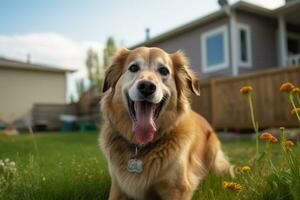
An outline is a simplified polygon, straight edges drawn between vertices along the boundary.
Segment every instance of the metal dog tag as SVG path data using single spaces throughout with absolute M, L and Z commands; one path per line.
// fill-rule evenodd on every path
M 131 158 L 128 162 L 127 169 L 129 172 L 136 173 L 141 173 L 143 170 L 143 166 L 142 166 L 143 164 L 141 160 L 135 158 Z

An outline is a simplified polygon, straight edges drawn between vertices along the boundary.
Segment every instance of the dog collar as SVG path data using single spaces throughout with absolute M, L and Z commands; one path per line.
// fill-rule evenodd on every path
M 141 173 L 143 170 L 143 164 L 142 160 L 141 160 L 137 158 L 138 154 L 138 146 L 136 146 L 135 149 L 135 153 L 133 157 L 129 159 L 129 160 L 127 164 L 127 169 L 129 172 L 136 173 Z

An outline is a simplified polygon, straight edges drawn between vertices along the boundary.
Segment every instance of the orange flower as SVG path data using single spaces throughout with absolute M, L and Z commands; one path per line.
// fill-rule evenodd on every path
M 250 86 L 243 86 L 240 90 L 241 93 L 244 94 L 248 94 L 254 89 Z
M 273 143 L 279 142 L 278 141 L 278 139 L 273 135 L 271 133 L 265 132 L 266 133 L 262 133 L 260 136 L 260 139 L 267 140 Z
M 291 114 L 294 115 L 297 113 L 300 114 L 300 108 L 295 108 L 291 110 Z
M 278 142 L 278 139 L 274 136 L 272 136 L 270 140 L 273 144 L 274 143 Z
M 235 166 L 234 171 L 236 174 L 240 174 L 242 170 L 241 167 L 236 167 Z
M 224 181 L 223 183 L 223 187 L 226 189 L 234 190 L 238 191 L 242 189 L 242 187 L 239 183 L 231 182 Z
M 300 88 L 299 87 L 295 87 L 295 89 L 294 87 L 292 91 L 295 93 L 300 93 Z
M 285 143 L 285 147 L 288 148 L 289 148 L 295 145 L 293 141 L 291 140 L 287 140 Z
M 284 83 L 283 83 L 280 88 L 281 91 L 285 91 L 288 92 L 292 91 L 295 87 L 292 83 L 288 82 Z
M 260 136 L 260 139 L 269 140 L 273 139 L 271 138 L 274 137 L 271 133 L 265 132 L 266 133 L 262 133 Z

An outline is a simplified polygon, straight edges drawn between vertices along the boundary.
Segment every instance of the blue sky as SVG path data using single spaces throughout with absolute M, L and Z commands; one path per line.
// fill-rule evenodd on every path
M 135 44 L 144 40 L 146 26 L 151 29 L 150 35 L 154 36 L 212 12 L 220 8 L 215 0 L 174 0 L 170 1 L 158 0 L 68 0 L 0 0 L 0 56 L 25 60 L 27 54 L 31 54 L 32 62 L 46 63 L 47 64 L 76 68 L 80 71 L 71 77 L 69 83 L 69 92 L 74 92 L 74 79 L 85 76 L 84 65 L 85 52 L 88 47 L 92 47 L 101 54 L 104 43 L 108 36 L 113 36 L 119 46 L 130 46 Z M 248 2 L 254 3 L 265 7 L 272 8 L 282 5 L 283 0 L 249 0 Z M 231 0 L 230 3 L 236 2 L 236 0 Z
M 199 0 L 192 0 L 188 1 L 178 0 L 171 1 L 151 0 L 142 1 L 138 0 L 118 1 L 100 0 L 78 1 L 64 0 L 66 1 L 55 0 L 47 1 L 43 0 L 39 1 L 35 0 L 18 1 L 14 0 L 5 0 L 0 3 L 0 10 L 1 16 L 0 21 L 1 27 L 1 34 L 26 34 L 42 32 L 53 32 L 62 34 L 74 40 L 81 41 L 89 40 L 98 41 L 104 43 L 107 37 L 111 35 L 115 37 L 118 42 L 122 42 L 127 45 L 131 45 L 144 39 L 144 28 L 150 27 L 154 35 L 158 33 L 210 12 L 217 8 L 216 2 L 201 4 Z
M 62 34 L 74 40 L 81 41 L 90 40 L 104 43 L 107 37 L 111 35 L 115 37 L 117 41 L 125 43 L 127 45 L 131 45 L 144 39 L 144 29 L 150 26 L 152 35 L 156 35 L 171 28 L 187 22 L 198 17 L 205 15 L 217 9 L 218 9 L 217 0 L 174 0 L 170 1 L 156 0 L 122 0 L 85 0 L 29 0 L 24 1 L 16 0 L 2 0 L 0 3 L 0 11 L 1 15 L 0 20 L 1 27 L 0 34 L 25 34 L 43 32 L 53 32 Z M 267 7 L 273 7 L 279 5 L 283 1 L 277 0 L 263 2 L 256 0 L 252 0 L 253 3 L 259 3 Z M 230 1 L 232 3 L 237 1 Z

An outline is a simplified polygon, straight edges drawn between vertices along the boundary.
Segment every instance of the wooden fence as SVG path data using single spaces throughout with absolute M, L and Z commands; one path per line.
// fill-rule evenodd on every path
M 268 70 L 236 77 L 224 78 L 214 78 L 203 82 L 201 88 L 202 89 L 200 97 L 193 97 L 192 102 L 193 108 L 207 119 L 212 124 L 215 129 L 248 129 L 252 127 L 249 111 L 249 106 L 244 96 L 239 91 L 242 86 L 250 85 L 254 88 L 253 97 L 253 102 L 255 115 L 260 127 L 265 128 L 278 127 L 282 126 L 289 127 L 299 127 L 299 123 L 294 116 L 291 116 L 290 112 L 292 108 L 287 98 L 287 95 L 279 91 L 280 85 L 285 82 L 291 82 L 299 86 L 300 86 L 300 67 L 295 67 L 291 68 L 287 68 Z
M 78 109 L 76 104 L 35 104 L 32 111 L 32 122 L 34 127 L 41 126 L 42 126 L 47 130 L 58 130 L 60 127 L 60 121 L 59 117 L 63 114 L 72 115 L 77 115 L 78 111 L 77 112 Z
M 68 104 L 54 104 L 40 103 L 34 104 L 32 111 L 32 126 L 37 130 L 59 130 L 61 127 L 61 123 L 60 116 L 65 115 L 71 115 L 76 117 L 77 124 L 80 124 L 81 122 L 98 124 L 101 120 L 100 106 L 99 104 L 100 98 L 98 95 L 88 94 L 83 96 L 78 103 Z

